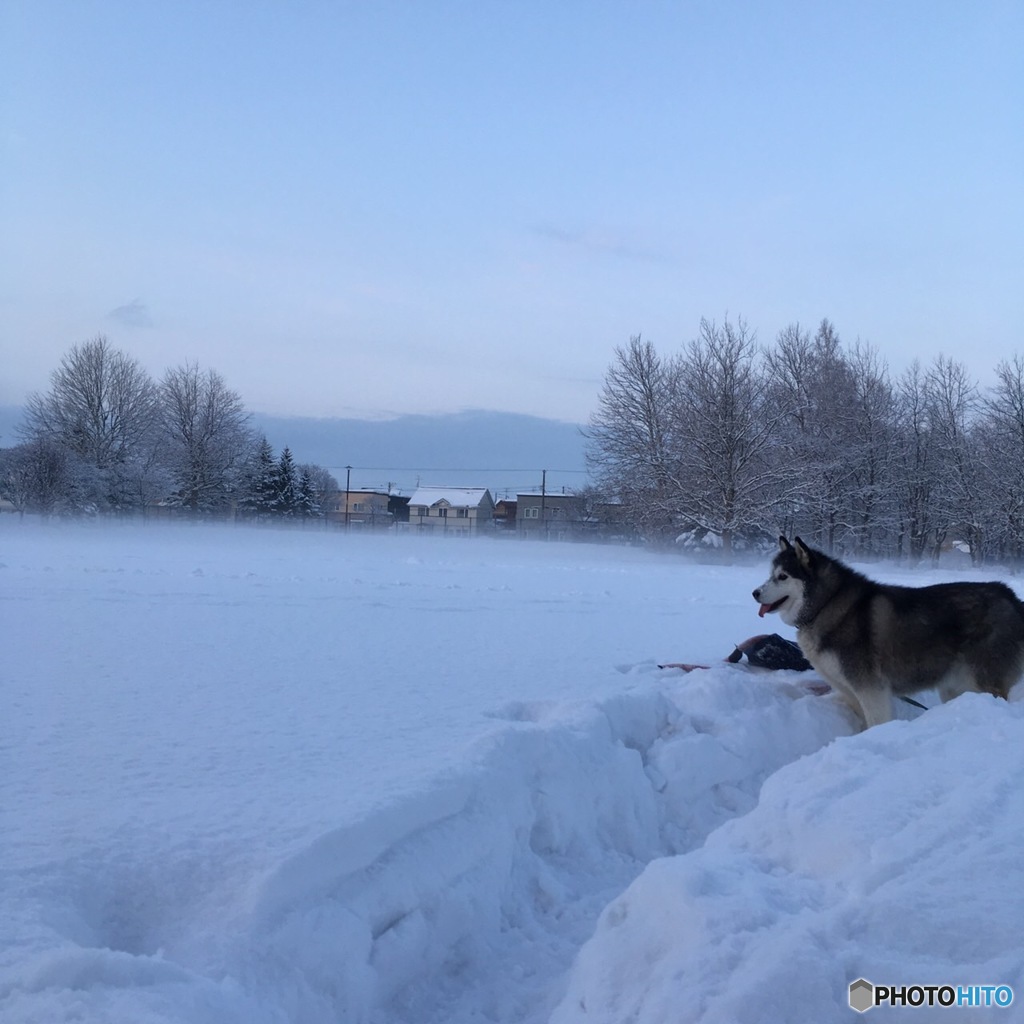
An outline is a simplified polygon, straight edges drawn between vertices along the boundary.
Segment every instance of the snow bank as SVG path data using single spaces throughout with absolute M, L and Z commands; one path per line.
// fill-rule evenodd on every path
M 410 803 L 359 825 L 324 835 L 262 882 L 251 920 L 259 976 L 273 978 L 267 999 L 289 992 L 284 1008 L 289 1020 L 368 1019 L 381 1007 L 401 1020 L 461 1020 L 467 999 L 466 982 L 498 962 L 514 984 L 490 1007 L 491 1020 L 532 1020 L 557 997 L 561 974 L 550 970 L 551 959 L 560 964 L 581 938 L 595 911 L 659 852 L 697 842 L 721 821 L 754 803 L 765 774 L 850 727 L 845 715 L 828 703 L 725 669 L 680 682 L 646 687 L 598 704 L 514 704 L 501 714 L 509 722 L 477 747 L 472 768 L 440 782 Z
M 1024 841 L 1024 706 L 969 694 L 910 723 L 898 721 L 837 742 L 775 773 L 764 786 L 755 810 L 724 825 L 688 855 L 653 862 L 622 896 L 606 907 L 595 934 L 578 957 L 567 996 L 552 1018 L 553 1024 L 613 1022 L 736 1022 L 774 1024 L 783 1020 L 848 1020 L 848 984 L 861 976 L 879 985 L 1011 985 L 1024 1000 L 1024 948 L 1021 943 L 1020 855 Z M 1006 1011 L 986 1010 L 986 1019 L 1022 1020 L 1019 1004 Z M 927 1019 L 928 1010 L 887 1010 L 896 1018 Z

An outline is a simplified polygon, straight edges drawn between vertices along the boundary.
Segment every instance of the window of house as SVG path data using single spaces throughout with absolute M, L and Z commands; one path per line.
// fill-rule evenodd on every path
M 468 518 L 468 508 L 459 508 L 455 511 L 458 518 Z
M 540 508 L 535 506 L 533 507 L 527 507 L 524 512 L 524 518 L 533 519 L 539 518 Z

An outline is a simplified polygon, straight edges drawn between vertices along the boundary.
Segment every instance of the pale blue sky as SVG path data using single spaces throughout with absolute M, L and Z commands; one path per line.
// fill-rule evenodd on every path
M 700 319 L 743 316 L 766 344 L 794 320 L 812 329 L 827 315 L 845 339 L 875 344 L 893 370 L 940 353 L 961 359 L 984 381 L 998 361 L 1024 350 L 1024 1 L 1002 2 L 547 2 L 303 2 L 4 0 L 0 5 L 0 403 L 19 404 L 47 381 L 67 347 L 102 332 L 155 373 L 189 359 L 218 369 L 254 411 L 339 417 L 488 408 L 583 421 L 591 411 L 614 348 L 639 331 L 668 352 L 696 336 Z

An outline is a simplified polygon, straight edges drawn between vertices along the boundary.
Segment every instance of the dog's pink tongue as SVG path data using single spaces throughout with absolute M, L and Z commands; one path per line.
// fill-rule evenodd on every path
M 764 617 L 767 612 L 770 611 L 771 606 L 767 604 L 762 603 L 759 607 L 759 611 L 758 613 L 759 617 Z

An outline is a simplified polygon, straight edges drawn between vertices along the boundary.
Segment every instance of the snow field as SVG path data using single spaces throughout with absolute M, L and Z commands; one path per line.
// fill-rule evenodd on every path
M 848 980 L 1016 983 L 1022 999 L 1002 1020 L 1024 1005 L 1015 852 L 1021 845 L 1022 705 L 968 697 L 924 715 L 900 705 L 902 720 L 856 736 L 852 715 L 833 698 L 808 696 L 800 673 L 761 673 L 719 661 L 744 636 L 765 629 L 749 594 L 765 567 L 712 568 L 627 550 L 502 542 L 433 542 L 283 531 L 32 525 L 0 520 L 0 608 L 6 628 L 5 728 L 0 783 L 0 1020 L 11 1022 L 470 1024 L 476 1022 L 845 1020 Z M 712 663 L 708 672 L 658 671 L 654 659 Z

